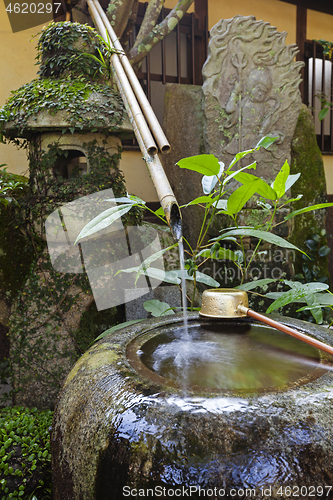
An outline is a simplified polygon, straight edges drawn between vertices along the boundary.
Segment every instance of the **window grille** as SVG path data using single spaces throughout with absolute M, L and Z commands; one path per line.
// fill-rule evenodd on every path
M 175 83 L 193 85 L 202 85 L 202 67 L 207 57 L 208 35 L 207 18 L 205 23 L 206 29 L 199 29 L 198 20 L 193 13 L 186 13 L 177 25 L 174 31 L 153 48 L 143 61 L 137 73 L 138 78 L 160 122 L 163 122 L 165 83 Z M 133 46 L 136 36 L 139 31 L 147 5 L 140 3 L 137 19 L 129 44 Z M 123 149 L 137 149 L 136 140 L 131 141 L 123 141 Z M 162 8 L 158 23 L 162 21 L 169 13 L 170 9 Z

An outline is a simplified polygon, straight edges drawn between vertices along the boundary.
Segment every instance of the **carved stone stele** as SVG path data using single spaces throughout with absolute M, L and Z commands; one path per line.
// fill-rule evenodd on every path
M 207 151 L 214 154 L 228 166 L 236 153 L 253 148 L 263 136 L 270 135 L 278 138 L 268 152 L 263 149 L 247 158 L 244 165 L 257 160 L 257 175 L 271 181 L 286 160 L 290 161 L 290 147 L 301 105 L 301 99 L 299 87 L 302 62 L 293 62 L 298 49 L 296 45 L 285 45 L 286 32 L 279 32 L 267 22 L 257 20 L 252 16 L 237 16 L 231 19 L 219 21 L 211 30 L 211 38 L 208 50 L 208 57 L 203 69 L 204 82 L 203 86 L 206 127 L 205 139 Z

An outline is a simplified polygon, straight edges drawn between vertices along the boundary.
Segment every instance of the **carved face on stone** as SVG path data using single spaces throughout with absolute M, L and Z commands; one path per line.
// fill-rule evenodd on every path
M 262 103 L 267 100 L 269 94 L 272 88 L 272 84 L 270 75 L 267 69 L 255 69 L 251 71 L 247 81 L 246 89 L 249 95 L 250 99 L 254 102 Z

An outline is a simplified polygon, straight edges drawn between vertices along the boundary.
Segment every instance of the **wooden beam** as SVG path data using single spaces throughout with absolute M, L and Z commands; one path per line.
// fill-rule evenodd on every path
M 299 52 L 296 57 L 296 61 L 305 61 L 305 43 L 307 39 L 307 8 L 303 6 L 297 6 L 296 27 L 296 43 L 299 49 Z M 302 81 L 300 87 L 302 98 L 304 98 L 304 67 L 301 71 Z
M 333 15 L 333 2 L 330 0 L 279 0 L 281 1 L 301 7 L 312 10 L 328 14 Z
M 206 22 L 205 20 L 208 16 L 208 0 L 195 0 L 194 2 L 195 16 L 198 20 L 198 28 L 201 29 L 205 30 L 206 28 Z
M 200 85 L 203 83 L 201 70 L 204 63 L 207 57 L 208 33 L 208 0 L 194 0 L 195 16 L 197 25 L 200 30 L 204 30 L 206 36 L 202 39 L 196 39 L 195 42 L 195 49 L 194 47 L 196 57 L 195 66 L 195 84 Z

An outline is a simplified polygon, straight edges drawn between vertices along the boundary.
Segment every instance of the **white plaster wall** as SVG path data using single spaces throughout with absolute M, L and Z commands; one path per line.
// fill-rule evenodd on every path
M 323 155 L 323 157 L 325 173 L 327 188 L 327 194 L 333 194 L 333 156 L 331 155 Z

